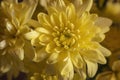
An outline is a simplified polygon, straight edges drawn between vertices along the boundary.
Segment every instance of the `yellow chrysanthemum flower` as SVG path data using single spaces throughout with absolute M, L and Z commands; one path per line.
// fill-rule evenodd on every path
M 106 33 L 109 29 L 110 24 L 111 26 L 111 20 L 104 18 L 99 17 L 95 14 L 90 14 L 89 11 L 90 5 L 91 7 L 92 0 L 88 0 L 88 2 L 86 1 L 87 2 L 83 4 L 78 7 L 76 7 L 71 3 L 70 3 L 66 5 L 64 4 L 63 0 L 58 0 L 57 4 L 47 7 L 48 14 L 43 13 L 39 13 L 38 16 L 38 21 L 40 25 L 35 25 L 32 23 L 30 23 L 34 26 L 36 26 L 34 30 L 30 32 L 25 35 L 27 39 L 30 39 L 32 44 L 36 47 L 38 48 L 38 46 L 42 46 L 42 49 L 37 51 L 39 53 L 37 53 L 35 58 L 34 61 L 38 61 L 38 62 L 44 59 L 45 61 L 46 59 L 47 64 L 51 65 L 53 67 L 48 67 L 48 71 L 48 75 L 50 75 L 49 73 L 54 72 L 52 75 L 56 74 L 61 76 L 62 80 L 72 80 L 74 76 L 74 72 L 78 73 L 82 80 L 87 75 L 82 75 L 85 74 L 86 74 L 86 66 L 87 68 L 87 72 L 90 77 L 93 77 L 97 71 L 98 65 L 97 63 L 104 64 L 106 63 L 106 60 L 104 56 L 108 56 L 111 54 L 110 51 L 103 47 L 99 44 L 105 37 L 104 33 Z M 79 10 L 76 9 L 78 8 Z
M 8 75 L 11 76 L 13 75 L 16 76 L 18 75 L 19 71 L 24 69 L 22 60 L 24 59 L 24 55 L 28 57 L 28 56 L 32 58 L 34 53 L 31 54 L 31 52 L 33 52 L 31 44 L 26 40 L 25 41 L 24 35 L 29 29 L 27 23 L 30 19 L 33 13 L 36 6 L 37 2 L 36 0 L 24 0 L 23 2 L 19 3 L 18 0 L 5 0 L 1 2 L 0 7 L 0 73 L 4 73 L 8 72 Z M 26 53 L 28 54 L 25 54 Z

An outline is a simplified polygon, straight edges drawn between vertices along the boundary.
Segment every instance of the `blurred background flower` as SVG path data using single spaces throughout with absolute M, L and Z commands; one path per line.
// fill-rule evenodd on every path
M 109 57 L 108 61 L 108 65 L 109 67 L 103 70 L 103 72 L 98 74 L 96 78 L 96 80 L 102 80 L 100 79 L 105 80 L 120 80 L 120 59 L 119 61 L 120 57 L 120 50 L 116 50 L 118 51 L 114 51 L 112 55 Z
M 120 23 L 120 14 L 119 16 L 120 12 L 120 0 L 94 0 L 94 4 L 92 9 L 91 12 L 94 12 L 99 14 L 99 15 L 111 18 L 114 22 L 115 23 Z
M 29 49 L 33 52 L 32 47 L 28 41 L 24 38 L 24 34 L 29 31 L 29 27 L 28 27 L 27 23 L 31 18 L 37 3 L 37 1 L 36 0 L 34 1 L 30 0 L 24 1 L 21 3 L 20 3 L 16 0 L 5 0 L 1 2 L 0 9 L 0 41 L 0 73 L 7 73 L 8 77 L 8 80 L 11 80 L 13 76 L 14 77 L 17 77 L 20 71 L 25 71 L 24 65 L 23 62 L 25 56 L 28 57 L 28 56 L 32 58 L 34 54 L 34 53 L 30 53 Z

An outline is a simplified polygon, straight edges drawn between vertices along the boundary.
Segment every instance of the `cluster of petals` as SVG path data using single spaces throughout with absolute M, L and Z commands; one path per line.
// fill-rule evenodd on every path
M 42 70 L 41 76 L 44 75 L 44 77 L 55 76 L 59 80 L 70 80 L 74 79 L 74 76 L 77 75 L 78 79 L 84 80 L 88 74 L 89 77 L 93 77 L 96 73 L 98 68 L 98 63 L 101 64 L 106 64 L 106 60 L 105 57 L 110 55 L 112 53 L 107 49 L 105 48 L 99 43 L 104 40 L 106 31 L 109 31 L 109 27 L 111 24 L 111 20 L 110 20 L 106 18 L 98 17 L 98 15 L 96 14 L 92 14 L 89 12 L 92 4 L 92 0 L 75 0 L 77 3 L 77 1 L 80 3 L 76 4 L 71 2 L 65 3 L 65 0 L 57 0 L 59 1 L 54 0 L 53 3 L 52 3 L 46 6 L 47 12 L 47 13 L 40 12 L 37 17 L 39 21 L 31 20 L 30 23 L 34 28 L 29 32 L 25 34 L 25 37 L 29 40 L 30 40 L 32 45 L 34 46 L 36 51 L 34 59 L 35 62 L 40 62 L 44 61 L 46 65 L 45 69 Z

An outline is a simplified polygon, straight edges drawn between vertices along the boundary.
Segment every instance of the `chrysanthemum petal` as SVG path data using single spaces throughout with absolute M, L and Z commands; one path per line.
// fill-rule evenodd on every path
M 48 9 L 48 14 L 58 13 L 57 9 L 53 7 L 49 6 Z
M 1 40 L 3 41 L 0 41 L 0 50 L 5 48 L 7 45 L 6 41 L 5 40 Z
M 14 34 L 15 33 L 15 29 L 14 26 L 9 22 L 11 21 L 6 20 L 6 28 L 10 34 Z
M 57 62 L 57 59 L 59 55 L 59 53 L 52 53 L 48 59 L 47 62 L 49 64 L 53 64 Z
M 40 13 L 38 14 L 38 20 L 41 23 L 42 26 L 44 26 L 44 27 L 47 26 L 47 27 L 51 27 L 50 19 L 49 19 L 49 16 L 44 13 Z M 46 25 L 44 26 L 44 25 Z
M 70 54 L 72 62 L 76 68 L 80 69 L 81 68 L 82 68 L 84 63 L 82 58 L 80 54 L 77 52 L 72 53 Z
M 68 57 L 68 53 L 66 52 L 61 52 L 60 54 L 59 52 L 58 61 L 56 67 L 57 68 L 59 72 L 61 72 L 63 68 L 66 64 L 67 63 L 69 58 Z M 59 64 L 60 64 L 60 65 L 59 66 Z
M 82 5 L 77 6 L 77 8 L 76 8 L 78 11 L 78 16 L 81 16 L 82 13 L 86 11 L 88 11 L 89 12 L 92 6 L 93 0 L 83 0 L 83 1 Z
M 75 13 L 75 8 L 71 3 L 66 9 L 66 13 L 68 18 L 70 19 L 68 20 L 74 20 L 75 19 L 75 15 L 76 11 Z
M 93 39 L 91 40 L 94 41 L 100 42 L 103 41 L 105 39 L 105 35 L 102 33 L 97 33 Z
M 24 58 L 24 51 L 21 47 L 20 49 L 16 49 L 15 52 L 17 56 L 18 56 L 20 60 L 23 60 Z
M 28 5 L 29 6 L 25 7 L 26 11 L 25 15 L 23 12 L 24 19 L 23 17 L 23 23 L 25 23 L 29 21 L 33 14 L 36 8 L 38 1 L 39 0 L 33 0 L 35 1 L 31 0 L 28 0 L 26 2 L 26 0 L 22 2 L 26 4 L 24 5 Z M 28 8 L 28 9 L 27 10 L 27 8 Z M 19 11 L 20 11 L 20 10 L 19 9 Z M 22 15 L 21 14 L 21 16 L 22 16 Z
M 39 33 L 35 31 L 30 31 L 32 32 L 29 32 L 25 34 L 24 35 L 26 39 L 31 40 L 39 36 Z
M 33 61 L 38 62 L 39 62 L 45 59 L 48 55 L 46 51 L 45 52 L 44 48 L 38 48 L 37 50 L 36 48 L 35 57 L 34 56 Z
M 107 63 L 106 62 L 105 58 L 101 52 L 97 50 L 89 50 L 87 51 L 87 49 L 85 54 L 84 52 L 83 56 L 85 57 L 85 59 L 95 62 L 103 64 Z
M 109 31 L 109 27 L 112 23 L 113 22 L 109 19 L 100 17 L 96 19 L 95 24 L 97 26 L 101 28 L 102 29 L 101 32 L 104 33 L 105 33 Z
M 66 14 L 65 15 L 62 11 L 59 15 L 59 18 L 60 24 L 58 25 L 62 24 L 66 24 L 67 23 L 67 19 Z
M 66 64 L 63 68 L 61 72 L 61 75 L 64 76 L 68 75 L 72 70 L 73 72 L 73 67 L 72 63 L 70 59 L 68 59 Z
M 98 64 L 96 62 L 92 62 L 88 60 L 85 60 L 85 61 L 87 65 L 88 75 L 89 77 L 93 77 L 96 73 L 98 68 Z
M 45 28 L 40 27 L 35 30 L 41 33 L 50 34 L 50 31 L 49 30 Z
M 99 44 L 99 49 L 102 53 L 104 56 L 110 56 L 111 55 L 111 51 L 104 47 L 100 45 Z
M 28 24 L 34 28 L 41 27 L 40 23 L 38 21 L 31 19 L 28 21 Z
M 50 20 L 52 25 L 58 26 L 60 23 L 60 22 L 58 18 L 58 14 L 56 13 L 54 13 L 50 15 Z
M 50 53 L 54 52 L 54 50 L 56 46 L 56 44 L 52 42 L 50 42 L 46 47 L 45 51 L 46 50 L 49 54 Z
M 46 34 L 41 34 L 39 37 L 40 42 L 46 44 L 51 41 L 49 40 L 51 39 L 50 36 L 49 36 Z

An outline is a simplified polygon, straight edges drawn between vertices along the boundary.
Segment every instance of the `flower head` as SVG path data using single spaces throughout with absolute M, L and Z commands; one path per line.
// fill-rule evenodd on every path
M 54 5 L 50 6 L 47 8 L 48 14 L 43 13 L 39 13 L 38 16 L 38 21 L 40 25 L 41 26 L 35 25 L 33 26 L 39 26 L 35 28 L 35 31 L 30 32 L 25 35 L 28 39 L 31 39 L 32 44 L 36 46 L 37 47 L 39 43 L 39 46 L 43 46 L 42 50 L 41 51 L 40 49 L 35 58 L 35 62 L 36 61 L 44 60 L 40 58 L 44 58 L 48 64 L 52 66 L 50 70 L 51 70 L 52 73 L 53 68 L 56 69 L 54 74 L 52 75 L 56 74 L 62 76 L 62 79 L 67 79 L 72 80 L 74 75 L 74 71 L 80 75 L 85 78 L 86 71 L 86 67 L 87 67 L 87 71 L 89 76 L 92 77 L 94 76 L 97 70 L 97 63 L 104 64 L 106 63 L 105 57 L 103 56 L 108 56 L 110 55 L 110 51 L 103 47 L 99 44 L 103 40 L 105 36 L 104 33 L 108 31 L 111 23 L 112 22 L 108 19 L 99 17 L 95 14 L 90 14 L 89 11 L 88 6 L 92 6 L 91 5 L 92 0 L 89 0 L 87 4 L 87 2 L 78 7 L 81 11 L 77 11 L 77 7 L 76 7 L 71 3 L 65 5 L 63 0 L 57 0 L 61 2 L 59 2 L 58 6 Z M 30 36 L 34 34 L 37 34 L 37 36 Z M 43 54 L 49 56 L 43 56 Z M 104 26 L 104 30 L 103 28 Z M 37 46 L 36 44 L 37 42 Z M 47 57 L 47 61 L 46 59 Z
M 0 72 L 5 73 L 5 72 L 9 72 L 8 75 L 10 72 L 10 76 L 12 74 L 16 76 L 19 71 L 22 70 L 23 70 L 23 63 L 22 61 L 24 58 L 25 53 L 27 53 L 27 55 L 30 55 L 28 50 L 29 49 L 31 48 L 29 44 L 25 39 L 23 35 L 24 34 L 28 31 L 29 31 L 29 29 L 27 23 L 29 21 L 36 6 L 36 0 L 35 1 L 29 0 L 24 0 L 23 2 L 19 3 L 18 0 L 5 0 L 1 2 L 0 7 L 1 11 L 0 9 L 0 19 L 1 17 L 0 24 Z M 27 49 L 26 48 L 26 44 L 27 46 L 28 49 Z

